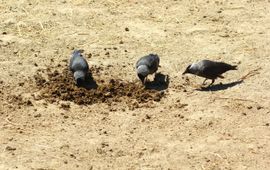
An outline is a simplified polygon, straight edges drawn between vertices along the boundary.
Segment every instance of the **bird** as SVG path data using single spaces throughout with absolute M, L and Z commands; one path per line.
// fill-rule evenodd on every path
M 136 69 L 137 75 L 143 84 L 145 84 L 147 76 L 154 73 L 158 70 L 160 59 L 158 55 L 156 54 L 151 54 L 144 56 L 139 59 L 136 63 Z
M 190 64 L 182 74 L 183 75 L 188 73 L 196 75 L 202 77 L 206 78 L 205 79 L 203 82 L 203 86 L 207 80 L 207 79 L 211 79 L 212 81 L 210 85 L 208 86 L 210 86 L 214 83 L 217 78 L 225 78 L 221 75 L 224 73 L 230 70 L 237 70 L 237 65 L 231 65 L 223 62 L 219 62 L 207 60 L 202 60 L 198 62 Z
M 87 62 L 81 53 L 82 53 L 82 50 L 74 50 L 71 56 L 70 61 L 69 67 L 73 74 L 73 76 L 75 80 L 75 84 L 78 86 L 82 86 L 84 84 L 87 74 L 89 70 L 89 66 Z

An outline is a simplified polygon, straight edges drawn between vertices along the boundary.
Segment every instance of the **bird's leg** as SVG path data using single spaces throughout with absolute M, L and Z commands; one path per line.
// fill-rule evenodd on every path
M 207 82 L 207 77 L 203 82 L 202 85 L 205 85 L 206 80 Z
M 210 87 L 213 83 L 214 85 L 215 79 L 212 79 L 212 81 L 210 85 L 209 85 Z

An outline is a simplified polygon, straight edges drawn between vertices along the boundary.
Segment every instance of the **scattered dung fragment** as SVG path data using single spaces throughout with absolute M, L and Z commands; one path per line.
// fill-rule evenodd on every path
M 88 89 L 76 86 L 74 82 L 73 77 L 71 73 L 68 69 L 64 69 L 61 73 L 58 70 L 52 71 L 48 68 L 45 73 L 46 75 L 36 74 L 34 77 L 37 87 L 40 91 L 41 99 L 44 99 L 52 103 L 56 101 L 56 100 L 69 101 L 73 102 L 79 105 L 87 105 L 97 103 L 101 103 L 122 102 L 129 103 L 133 100 L 135 100 L 139 103 L 145 103 L 149 101 L 160 101 L 165 94 L 153 89 L 146 89 L 139 83 L 131 82 L 127 82 L 117 79 L 110 79 L 109 82 L 100 80 L 95 80 L 99 85 L 95 88 Z
M 8 96 L 7 100 L 11 103 L 13 103 L 17 105 L 18 106 L 33 106 L 33 104 L 30 100 L 26 99 L 20 95 L 12 95 Z

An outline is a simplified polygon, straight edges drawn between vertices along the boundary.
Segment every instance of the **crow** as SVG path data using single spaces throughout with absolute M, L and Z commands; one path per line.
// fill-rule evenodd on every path
M 144 56 L 139 59 L 136 64 L 136 68 L 137 74 L 142 83 L 145 84 L 146 77 L 150 74 L 156 73 L 157 69 L 158 70 L 160 59 L 158 55 L 154 54 L 151 54 Z
M 223 62 L 219 62 L 207 60 L 201 60 L 201 61 L 189 65 L 183 73 L 182 73 L 183 75 L 188 73 L 196 75 L 202 77 L 206 78 L 205 79 L 203 82 L 203 86 L 204 85 L 207 79 L 211 79 L 212 81 L 210 85 L 209 86 L 213 84 L 217 78 L 225 78 L 221 75 L 224 73 L 230 70 L 237 70 L 237 65 L 231 65 Z
M 78 86 L 82 86 L 85 82 L 86 77 L 89 70 L 89 67 L 87 61 L 83 58 L 82 53 L 81 55 L 82 50 L 74 50 L 74 51 L 71 56 L 70 61 L 69 67 L 73 74 L 75 81 L 76 85 Z

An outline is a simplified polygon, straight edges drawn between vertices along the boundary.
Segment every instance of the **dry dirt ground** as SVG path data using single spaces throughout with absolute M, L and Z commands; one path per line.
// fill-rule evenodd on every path
M 42 170 L 75 169 L 209 169 L 270 169 L 270 74 L 269 70 L 270 58 L 270 2 L 266 0 L 226 0 L 216 1 L 196 0 L 192 1 L 184 0 L 68 0 L 0 0 L 0 156 L 0 169 L 25 169 Z M 219 79 L 211 89 L 199 89 L 203 79 L 190 75 L 183 78 L 181 74 L 189 63 L 202 59 L 210 59 L 239 65 L 237 71 L 231 71 L 225 74 L 226 79 Z M 161 61 L 159 71 L 164 75 L 169 75 L 169 88 L 164 87 L 163 91 L 143 89 L 134 71 L 136 59 L 149 53 L 156 53 L 160 55 Z M 99 87 L 95 92 L 77 88 L 73 84 L 66 69 L 72 49 L 83 49 L 92 71 L 93 78 Z M 244 77 L 244 82 L 237 81 Z

